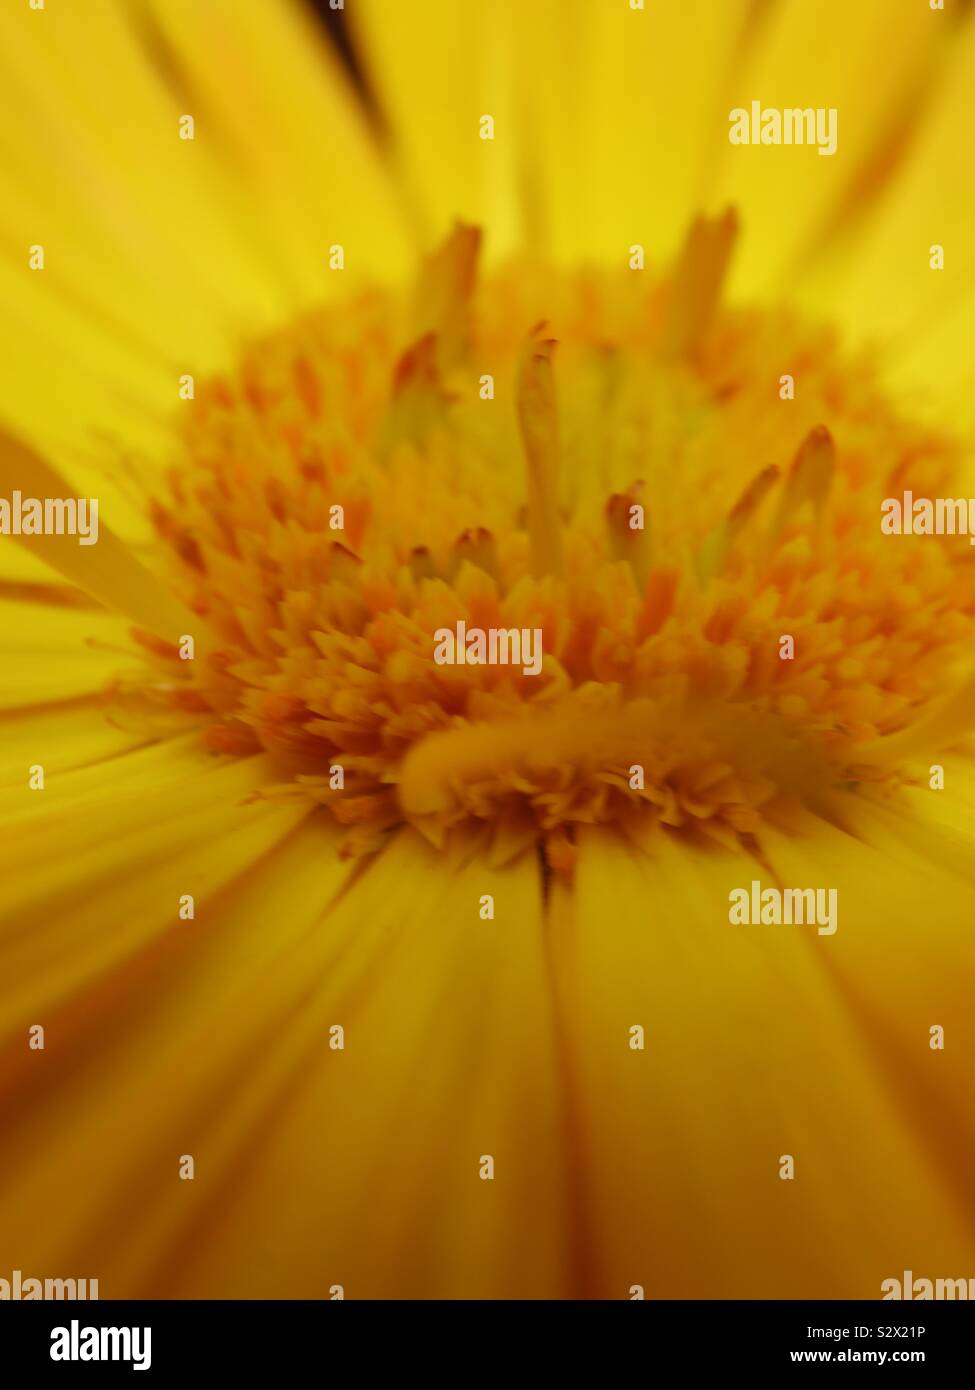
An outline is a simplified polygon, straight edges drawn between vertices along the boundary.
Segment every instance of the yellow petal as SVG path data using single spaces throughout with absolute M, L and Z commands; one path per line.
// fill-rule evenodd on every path
M 753 47 L 730 85 L 723 122 L 715 130 L 722 147 L 720 170 L 710 194 L 715 208 L 734 202 L 741 214 L 742 244 L 732 269 L 731 292 L 745 294 L 790 288 L 807 259 L 835 229 L 843 211 L 851 211 L 857 193 L 873 178 L 879 153 L 888 148 L 892 129 L 928 97 L 932 84 L 926 82 L 945 33 L 943 18 L 922 5 L 892 6 L 885 0 L 860 0 L 852 7 L 843 0 L 821 0 L 816 4 L 790 3 L 772 7 Z M 739 107 L 749 111 L 754 100 L 765 109 L 837 109 L 836 153 L 823 157 L 814 147 L 731 145 L 728 112 Z
M 134 955 L 117 954 L 95 990 L 80 989 L 31 1017 L 46 1024 L 45 1052 L 31 1053 L 18 1033 L 0 1055 L 0 1081 L 7 1119 L 0 1145 L 0 1257 L 14 1259 L 13 1268 L 70 1269 L 77 1257 L 101 1280 L 101 1297 L 160 1286 L 149 1274 L 161 1251 L 181 1244 L 198 1195 L 211 1207 L 218 1178 L 203 1144 L 196 1185 L 178 1181 L 179 1156 L 194 1149 L 203 1131 L 219 1136 L 251 1107 L 254 1076 L 286 1035 L 324 953 L 317 918 L 351 871 L 335 854 L 335 839 L 317 823 L 301 827 L 252 864 L 226 855 L 220 843 L 208 843 L 205 853 L 221 855 L 209 884 L 224 891 L 199 895 L 194 921 L 176 921 L 170 894 L 157 902 L 148 879 L 137 885 L 144 897 L 131 911 L 153 931 Z M 118 896 L 105 895 L 103 921 L 112 924 L 112 936 L 132 931 Z M 191 887 L 200 866 L 183 852 L 172 867 L 172 886 Z
M 195 1211 L 184 1218 L 185 1243 L 174 1243 L 155 1289 L 189 1297 L 217 1290 L 230 1296 L 328 1296 L 332 1284 L 343 1284 L 347 1297 L 561 1297 L 569 1287 L 568 1241 L 572 1218 L 563 1177 L 554 1038 L 543 959 L 538 874 L 530 859 L 503 871 L 447 860 L 407 833 L 362 874 L 317 927 L 314 962 L 302 952 L 293 963 L 307 984 L 298 1006 L 285 1013 L 221 1125 L 196 1126 L 193 1144 L 210 1186 L 194 1191 Z M 486 892 L 495 894 L 496 919 L 480 921 L 479 899 Z M 345 1028 L 345 1049 L 329 1048 L 329 1030 L 335 1023 Z M 494 1181 L 478 1176 L 485 1154 L 495 1159 Z
M 196 634 L 201 624 L 138 561 L 127 546 L 111 532 L 99 506 L 97 540 L 90 544 L 81 544 L 78 536 L 65 533 L 22 536 L 16 540 L 64 578 L 142 627 L 175 644 L 183 634 Z M 0 429 L 0 494 L 9 500 L 18 489 L 27 498 L 69 498 L 75 495 L 70 485 L 28 446 Z
M 400 212 L 360 107 L 336 58 L 303 6 L 290 0 L 271 6 L 238 5 L 232 0 L 149 0 L 153 19 L 183 82 L 197 98 L 200 114 L 196 143 L 211 141 L 220 154 L 230 192 L 222 212 L 241 208 L 248 227 L 258 220 L 270 254 L 289 288 L 291 306 L 347 291 L 344 274 L 329 270 L 329 247 L 337 243 L 345 247 L 347 272 L 356 279 L 367 273 L 396 278 L 412 267 Z
M 821 938 L 805 926 L 732 926 L 728 919 L 729 890 L 764 875 L 737 854 L 709 853 L 662 837 L 652 859 L 632 855 L 608 834 L 588 832 L 582 837 L 576 897 L 559 894 L 552 936 L 561 988 L 564 1025 L 571 1040 L 576 1139 L 584 1188 L 590 1295 L 627 1298 L 634 1283 L 654 1298 L 881 1297 L 881 1280 L 906 1268 L 969 1268 L 975 1255 L 961 1200 L 898 1088 L 898 1057 L 876 1047 L 834 976 L 837 944 L 871 930 L 874 960 L 881 940 L 903 941 L 891 928 L 898 904 L 879 891 L 875 862 L 850 841 L 849 864 L 871 888 L 871 928 L 861 902 L 850 907 L 841 888 L 838 935 Z M 802 840 L 787 883 L 830 885 L 834 861 Z M 788 1153 L 795 1161 L 794 1181 L 779 1178 L 780 1159 Z M 632 1026 L 645 1028 L 645 1050 L 630 1049 Z M 865 952 L 859 988 L 874 995 Z
M 533 0 L 530 5 L 511 0 L 501 8 L 497 23 L 508 21 L 512 68 L 518 76 L 516 133 L 530 241 L 559 260 L 601 260 L 625 269 L 634 243 L 643 245 L 649 263 L 674 254 L 700 205 L 727 108 L 724 91 L 737 61 L 750 10 L 747 0 L 684 0 L 678 5 L 648 3 L 642 11 L 602 0 Z
M 46 805 L 46 792 L 23 790 L 20 810 L 3 822 L 4 881 L 9 883 L 0 924 L 0 1036 L 75 993 L 107 970 L 147 947 L 161 931 L 177 930 L 180 895 L 193 894 L 201 904 L 283 836 L 308 809 L 303 805 L 276 806 L 244 801 L 250 791 L 272 779 L 271 767 L 261 758 L 222 764 L 204 754 L 193 737 L 134 752 L 114 762 L 69 773 L 70 791 Z
M 425 246 L 441 243 L 457 218 L 486 228 L 486 254 L 492 259 L 520 246 L 519 153 L 523 132 L 514 100 L 510 49 L 495 5 L 489 0 L 427 0 L 420 6 L 389 4 L 382 0 L 360 0 L 348 7 L 349 21 L 388 127 L 385 143 L 388 160 L 404 191 L 411 214 Z M 493 138 L 481 138 L 490 130 L 483 117 L 494 121 Z
M 32 764 L 41 763 L 45 772 L 44 796 L 55 796 L 64 785 L 63 774 L 120 756 L 147 742 L 147 736 L 113 723 L 97 697 L 66 705 L 60 704 L 7 716 L 0 721 L 0 788 L 9 789 L 17 799 L 27 782 L 27 770 Z M 52 685 L 51 693 L 61 702 L 64 698 L 63 687 Z
M 946 402 L 956 408 L 956 424 L 975 424 L 973 367 L 969 348 L 975 305 L 975 250 L 970 232 L 975 211 L 973 180 L 965 175 L 975 137 L 975 112 L 970 94 L 975 76 L 975 24 L 969 22 L 949 46 L 932 96 L 913 117 L 911 139 L 903 139 L 904 163 L 876 206 L 801 287 L 801 303 L 838 319 L 855 337 L 880 342 L 895 361 L 893 381 L 905 394 L 913 411 L 943 413 Z M 931 248 L 944 247 L 944 270 L 931 269 Z M 926 23 L 929 12 L 917 8 Z

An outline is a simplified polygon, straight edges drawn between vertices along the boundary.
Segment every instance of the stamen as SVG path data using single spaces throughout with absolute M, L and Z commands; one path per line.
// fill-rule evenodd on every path
M 643 591 L 650 573 L 652 562 L 652 547 L 650 531 L 646 521 L 645 508 L 643 501 L 644 483 L 640 480 L 631 486 L 626 494 L 613 494 L 607 503 L 605 514 L 611 555 L 617 560 L 623 560 L 630 565 L 639 589 Z M 643 525 L 638 527 L 631 526 L 636 506 L 643 508 Z
M 379 451 L 385 459 L 396 444 L 406 442 L 419 446 L 427 436 L 434 423 L 443 417 L 444 406 L 452 399 L 443 387 L 437 361 L 437 337 L 431 331 L 407 348 L 396 364 L 392 392 L 383 424 Z
M 673 358 L 692 356 L 708 328 L 720 301 L 721 293 L 738 229 L 737 213 L 729 207 L 720 217 L 713 219 L 698 217 L 692 225 L 677 264 L 670 288 L 670 310 L 663 343 L 663 356 Z
M 814 428 L 800 446 L 795 456 L 776 517 L 771 528 L 771 538 L 776 538 L 788 523 L 795 518 L 803 506 L 810 502 L 816 517 L 821 513 L 832 483 L 836 454 L 834 441 L 828 429 L 821 425 Z
M 735 538 L 756 513 L 766 497 L 780 477 L 780 470 L 774 463 L 760 471 L 745 489 L 729 513 L 727 523 L 728 537 Z
M 722 567 L 729 548 L 755 515 L 766 497 L 780 477 L 780 471 L 776 465 L 770 465 L 758 473 L 744 490 L 724 521 L 719 523 L 702 544 L 697 560 L 698 577 L 706 584 Z
M 450 572 L 452 579 L 466 561 L 494 577 L 498 575 L 498 563 L 494 536 L 488 529 L 481 527 L 464 531 L 456 540 L 453 547 L 453 561 Z
M 428 547 L 419 545 L 411 550 L 409 562 L 409 568 L 415 581 L 419 581 L 436 577 L 437 569 Z
M 418 281 L 413 313 L 416 336 L 435 333 L 438 365 L 446 370 L 464 356 L 470 342 L 470 305 L 476 281 L 476 272 L 481 240 L 481 229 L 458 222 L 448 238 L 427 261 Z
M 517 381 L 517 410 L 528 473 L 528 526 L 531 548 L 533 573 L 537 577 L 562 574 L 561 524 L 557 496 L 559 460 L 558 417 L 551 358 L 557 340 L 540 337 L 547 325 L 539 324 L 533 331 L 522 354 Z

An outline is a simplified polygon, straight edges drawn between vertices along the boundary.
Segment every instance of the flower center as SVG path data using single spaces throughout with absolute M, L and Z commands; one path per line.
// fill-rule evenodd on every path
M 481 827 L 500 860 L 542 843 L 552 868 L 569 871 L 576 823 L 611 822 L 642 844 L 664 825 L 738 844 L 795 804 L 897 773 L 896 735 L 923 721 L 971 636 L 975 591 L 970 549 L 955 537 L 911 543 L 880 533 L 881 500 L 909 485 L 917 496 L 943 495 L 958 464 L 954 444 L 897 417 L 874 382 L 870 363 L 841 358 L 830 334 L 780 312 L 726 311 L 718 299 L 735 227 L 731 218 L 695 224 L 678 265 L 667 274 L 574 272 L 520 264 L 476 286 L 477 232 L 460 226 L 426 268 L 413 299 L 374 291 L 318 312 L 248 350 L 235 373 L 202 386 L 184 424 L 165 496 L 153 501 L 154 523 L 172 558 L 175 582 L 208 636 L 172 699 L 206 717 L 210 747 L 225 751 L 267 750 L 281 762 L 281 786 L 324 803 L 347 828 L 346 853 L 373 851 L 392 827 L 409 820 L 439 845 L 458 824 Z M 540 661 L 525 659 L 537 635 Z

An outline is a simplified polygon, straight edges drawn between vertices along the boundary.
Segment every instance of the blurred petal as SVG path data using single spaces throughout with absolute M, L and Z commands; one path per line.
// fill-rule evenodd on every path
M 21 709 L 50 702 L 62 702 L 99 693 L 124 662 L 123 651 L 130 647 L 129 635 L 130 623 L 118 615 L 101 610 L 26 603 L 0 598 L 0 633 L 5 654 L 5 672 L 0 694 L 0 705 L 5 709 Z M 45 757 L 30 757 L 27 762 L 45 762 Z M 46 746 L 39 740 L 36 751 L 42 752 Z
M 510 47 L 519 84 L 517 140 L 520 146 L 530 230 L 539 247 L 561 260 L 596 259 L 625 269 L 632 243 L 644 245 L 649 261 L 658 261 L 675 252 L 699 206 L 715 151 L 715 131 L 724 131 L 727 87 L 738 61 L 751 10 L 750 0 L 682 0 L 681 5 L 648 4 L 642 12 L 600 0 L 541 0 L 521 5 L 513 0 L 498 17 L 510 19 Z
M 888 0 L 819 0 L 812 5 L 794 1 L 774 6 L 731 87 L 727 107 L 714 135 L 722 142 L 721 168 L 710 194 L 715 208 L 732 201 L 739 209 L 743 230 L 741 250 L 733 270 L 731 292 L 746 295 L 789 288 L 811 252 L 816 252 L 867 183 L 876 194 L 878 160 L 891 155 L 891 134 L 905 129 L 907 118 L 925 105 L 933 89 L 932 75 L 947 32 L 942 17 L 923 5 L 891 5 Z M 728 139 L 728 114 L 734 107 L 749 110 L 754 100 L 766 108 L 837 108 L 837 151 L 823 157 L 813 148 L 732 146 Z
M 59 686 L 52 688 L 57 702 L 49 707 L 37 706 L 5 715 L 0 721 L 0 789 L 9 789 L 19 795 L 26 785 L 28 767 L 41 761 L 45 771 L 45 793 L 54 796 L 64 789 L 64 781 L 59 775 L 115 758 L 151 741 L 150 735 L 112 723 L 97 696 L 64 703 L 64 689 Z M 117 669 L 118 659 L 116 654 L 112 668 Z
M 204 1169 L 219 1166 L 205 1189 L 198 1183 L 184 1238 L 159 1276 L 162 1288 L 179 1296 L 327 1296 L 332 1283 L 343 1284 L 347 1297 L 562 1297 L 571 1289 L 571 1212 L 568 1206 L 554 1034 L 543 952 L 538 872 L 530 857 L 506 871 L 492 871 L 476 859 L 450 863 L 411 834 L 403 834 L 336 902 L 321 925 L 318 962 L 304 970 L 305 993 L 248 1081 L 250 1092 L 221 1127 L 198 1131 Z M 481 921 L 478 902 L 485 892 L 495 895 L 496 920 Z M 345 1027 L 345 1051 L 328 1048 L 331 1024 Z M 478 1177 L 482 1154 L 495 1159 L 494 1181 Z
M 226 846 L 205 842 L 203 853 L 220 853 L 220 876 L 208 872 L 212 893 L 199 892 L 195 921 L 176 921 L 173 892 L 162 895 L 133 863 L 142 919 L 157 902 L 152 930 L 131 954 L 115 956 L 94 988 L 61 998 L 30 1018 L 46 1024 L 46 1051 L 30 1054 L 18 1035 L 0 1055 L 0 1078 L 8 1124 L 0 1144 L 0 1256 L 12 1268 L 70 1268 L 78 1260 L 102 1280 L 101 1297 L 127 1294 L 163 1245 L 179 1240 L 193 1208 L 193 1188 L 177 1181 L 179 1158 L 203 1133 L 220 1132 L 264 1097 L 256 1079 L 307 994 L 324 942 L 315 920 L 350 871 L 336 859 L 334 841 L 319 824 L 280 834 L 272 855 L 226 856 Z M 173 891 L 191 889 L 201 867 L 183 851 L 167 871 Z M 209 1153 L 199 1152 L 199 1186 L 212 1195 L 219 1175 L 233 1187 L 233 1172 L 215 1173 Z M 121 902 L 110 894 L 103 903 L 103 917 L 119 935 Z M 42 1065 L 47 1103 L 37 1105 L 36 1062 Z M 101 1027 L 92 1029 L 91 1007 L 97 1007 Z M 187 812 L 201 832 L 194 806 Z
M 882 1279 L 907 1267 L 942 1269 L 970 1266 L 975 1251 L 968 1216 L 902 1102 L 889 1057 L 877 1055 L 833 979 L 836 944 L 872 932 L 874 961 L 881 937 L 888 951 L 916 928 L 871 873 L 861 845 L 823 827 L 824 843 L 834 850 L 844 841 L 846 860 L 862 887 L 854 905 L 845 893 L 853 878 L 836 878 L 837 854 L 817 856 L 819 842 L 802 837 L 788 883 L 840 884 L 838 934 L 822 938 L 806 927 L 729 925 L 728 891 L 763 875 L 739 856 L 703 852 L 661 837 L 652 859 L 638 859 L 609 836 L 590 831 L 582 845 L 576 896 L 560 895 L 554 925 L 564 1024 L 572 1039 L 576 1135 L 585 1182 L 591 1295 L 625 1298 L 635 1282 L 652 1298 L 833 1297 L 878 1298 Z M 629 1029 L 637 1023 L 646 1029 L 646 1050 L 629 1049 Z M 779 1179 L 779 1159 L 786 1153 L 795 1157 L 795 1181 Z M 922 1031 L 915 1044 L 923 1058 L 928 1036 Z M 940 1014 L 942 994 L 929 1005 Z
M 406 267 L 396 209 L 354 98 L 302 6 L 290 0 L 256 6 L 218 0 L 99 0 L 85 6 L 4 6 L 0 27 L 0 143 L 11 189 L 0 217 L 3 248 L 0 283 L 12 319 L 4 350 L 5 412 L 11 424 L 43 441 L 79 448 L 97 425 L 142 450 L 158 450 L 160 422 L 177 404 L 179 374 L 204 371 L 225 360 L 242 335 L 271 325 L 308 302 L 345 287 L 345 278 L 328 270 L 329 246 L 343 243 L 350 275 Z M 44 271 L 28 269 L 28 248 L 37 243 L 45 247 Z M 184 113 L 195 117 L 194 140 L 179 139 L 179 120 Z M 53 421 L 46 404 L 54 397 L 60 405 Z
M 191 893 L 202 902 L 273 846 L 308 811 L 305 804 L 283 806 L 248 802 L 247 795 L 274 779 L 265 758 L 231 761 L 206 757 L 195 734 L 128 753 L 122 758 L 65 774 L 62 794 L 47 801 L 48 791 L 6 793 L 2 829 L 4 879 L 8 884 L 0 927 L 0 1037 L 80 990 L 155 939 L 161 930 L 177 929 L 180 896 Z
M 837 319 L 853 337 L 879 342 L 895 361 L 894 383 L 909 395 L 909 406 L 917 413 L 954 407 L 958 425 L 975 425 L 975 381 L 970 343 L 975 301 L 975 247 L 971 233 L 975 212 L 975 105 L 971 96 L 975 75 L 975 23 L 968 23 L 954 42 L 932 101 L 915 116 L 913 138 L 904 133 L 904 164 L 874 210 L 803 284 L 800 297 L 805 307 Z M 929 251 L 935 243 L 945 249 L 945 270 L 932 270 Z
M 457 218 L 486 227 L 488 256 L 504 255 L 519 245 L 520 141 L 523 133 L 516 106 L 504 20 L 493 0 L 425 0 L 422 5 L 389 4 L 386 0 L 358 0 L 349 9 L 349 20 L 373 89 L 378 93 L 389 134 L 387 155 L 410 204 L 414 220 L 426 245 L 438 244 Z M 494 138 L 480 138 L 484 115 L 494 119 Z

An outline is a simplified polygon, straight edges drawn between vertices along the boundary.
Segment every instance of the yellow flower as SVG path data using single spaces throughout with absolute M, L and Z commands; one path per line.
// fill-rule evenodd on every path
M 964 535 L 886 535 L 884 500 L 963 497 L 971 432 L 972 248 L 975 25 L 961 0 L 938 12 L 910 0 L 694 0 L 634 7 L 625 0 L 352 0 L 339 48 L 298 0 L 52 0 L 5 7 L 2 23 L 4 385 L 0 483 L 10 533 L 29 499 L 98 499 L 97 532 L 2 536 L 4 913 L 0 936 L 0 1273 L 98 1278 L 102 1297 L 879 1298 L 885 1278 L 974 1275 L 970 1011 L 975 777 L 970 731 L 975 571 Z M 836 151 L 730 141 L 729 113 L 834 110 Z M 795 924 L 773 907 L 809 900 L 816 913 Z

